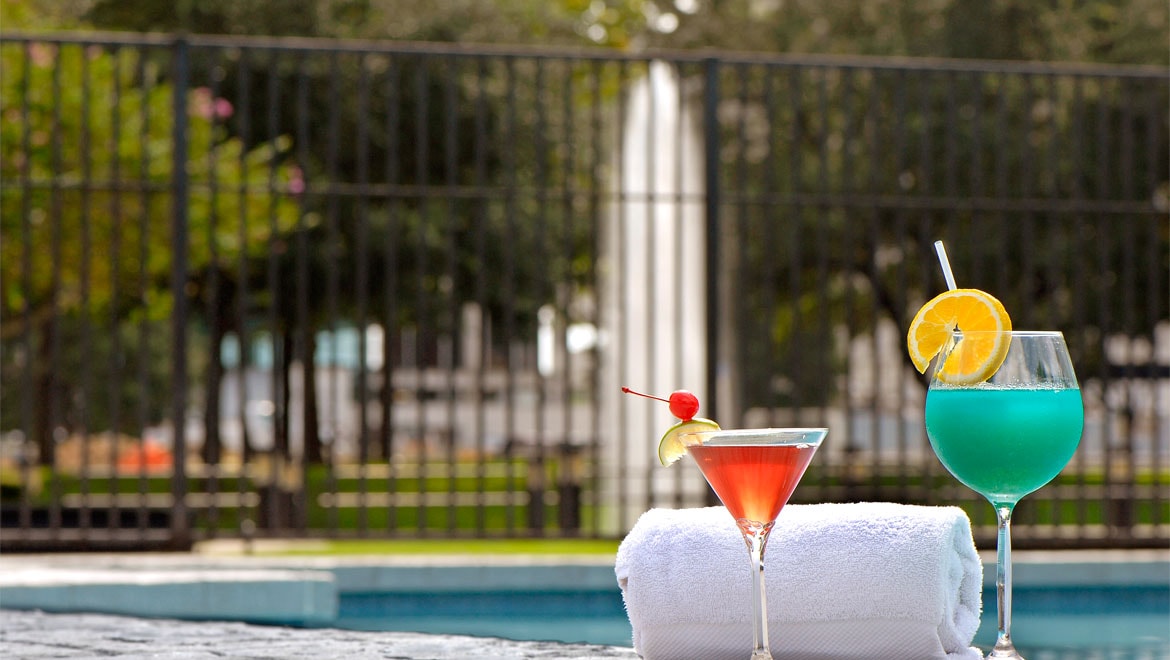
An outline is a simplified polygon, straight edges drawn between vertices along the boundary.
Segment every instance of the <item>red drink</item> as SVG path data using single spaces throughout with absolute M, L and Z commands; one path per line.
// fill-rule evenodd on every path
M 773 522 L 799 482 L 817 448 L 817 444 L 699 444 L 686 447 L 712 488 L 733 517 L 766 524 Z

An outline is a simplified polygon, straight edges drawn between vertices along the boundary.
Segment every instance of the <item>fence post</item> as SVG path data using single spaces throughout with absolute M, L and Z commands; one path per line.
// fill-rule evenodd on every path
M 189 61 L 189 44 L 186 36 L 181 34 L 175 37 L 172 65 L 173 93 L 172 155 L 171 172 L 172 215 L 171 222 L 172 255 L 171 290 L 173 298 L 172 321 L 172 441 L 173 473 L 171 486 L 173 502 L 171 522 L 171 544 L 177 547 L 186 547 L 190 541 L 190 525 L 185 498 L 188 488 L 186 470 L 186 443 L 185 430 L 187 389 L 186 332 L 187 319 L 186 298 L 188 226 L 188 181 L 187 166 L 188 154 L 187 131 L 188 127 L 187 96 L 190 72 Z
M 721 302 L 719 298 L 720 288 L 719 270 L 721 245 L 719 216 L 720 198 L 720 147 L 718 114 L 719 94 L 719 60 L 713 57 L 704 59 L 705 81 L 703 103 L 703 124 L 704 136 L 706 255 L 705 267 L 706 291 L 706 343 L 707 365 L 705 414 L 712 419 L 719 419 L 718 379 L 720 314 Z

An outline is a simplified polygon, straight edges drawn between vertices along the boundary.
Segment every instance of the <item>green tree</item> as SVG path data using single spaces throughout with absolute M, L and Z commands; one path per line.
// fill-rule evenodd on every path
M 0 49 L 3 78 L 0 82 L 0 176 L 6 183 L 0 191 L 0 310 L 0 335 L 7 342 L 19 340 L 29 369 L 37 369 L 37 433 L 43 456 L 51 441 L 49 395 L 70 399 L 78 387 L 67 371 L 50 372 L 47 357 L 77 319 L 152 322 L 167 317 L 174 303 L 170 291 L 173 158 L 173 87 L 162 78 L 156 64 L 125 50 L 10 43 Z M 285 161 L 290 142 L 286 136 L 249 148 L 225 130 L 233 111 L 231 104 L 203 87 L 187 93 L 189 157 L 184 166 L 189 184 L 189 268 L 195 274 L 261 256 L 271 235 L 290 231 L 300 216 L 292 189 L 302 184 L 300 172 Z M 92 429 L 109 422 L 109 415 L 96 401 L 86 413 Z M 20 387 L 5 386 L 9 414 Z M 235 218 L 270 218 L 272 222 L 250 222 L 241 230 Z M 5 379 L 18 386 L 19 374 L 8 368 Z

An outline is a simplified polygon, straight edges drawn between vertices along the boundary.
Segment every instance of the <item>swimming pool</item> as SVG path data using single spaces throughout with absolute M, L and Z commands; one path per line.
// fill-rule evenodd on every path
M 518 640 L 545 640 L 631 646 L 631 632 L 618 590 L 505 590 L 450 592 L 362 592 L 341 594 L 338 619 L 328 625 L 352 630 L 405 631 L 492 636 Z M 1013 636 L 1020 651 L 1033 660 L 1170 660 L 1170 585 L 1140 586 L 1017 587 L 1014 591 Z M 975 644 L 986 651 L 995 640 L 994 588 L 984 591 L 985 610 Z
M 252 622 L 314 628 L 418 632 L 631 646 L 631 632 L 616 583 L 612 557 L 543 555 L 382 557 L 200 557 L 169 555 L 0 556 L 0 581 L 4 608 L 67 612 L 105 612 L 139 617 Z M 1031 660 L 1170 660 L 1170 552 L 1163 550 L 1019 552 L 1015 564 L 1015 639 Z M 974 643 L 986 649 L 994 640 L 994 553 L 984 555 L 985 616 Z

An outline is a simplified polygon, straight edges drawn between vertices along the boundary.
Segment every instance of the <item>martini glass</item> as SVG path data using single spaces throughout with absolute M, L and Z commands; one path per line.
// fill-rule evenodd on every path
M 735 520 L 748 548 L 752 571 L 754 647 L 751 660 L 773 660 L 769 648 L 767 612 L 763 570 L 763 559 L 769 535 L 782 508 L 786 504 L 805 471 L 813 455 L 827 434 L 825 428 L 777 428 L 704 431 L 681 435 L 682 442 L 711 487 Z
M 994 342 L 994 332 L 957 333 L 939 358 L 928 389 L 925 406 L 925 426 L 935 454 L 954 477 L 986 498 L 996 510 L 998 522 L 997 553 L 997 640 L 987 658 L 1023 660 L 1011 640 L 1011 564 L 1010 521 L 1013 509 L 1020 499 L 1048 483 L 1066 466 L 1079 444 L 1083 427 L 1083 408 L 1081 394 L 1063 335 L 1058 332 L 1016 331 L 1005 333 L 1010 342 L 1005 360 L 993 376 L 984 382 L 966 385 L 949 384 L 940 378 L 938 366 L 964 341 Z

